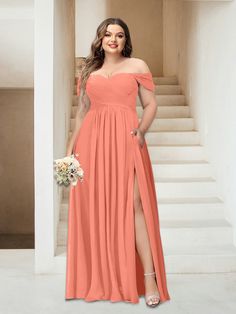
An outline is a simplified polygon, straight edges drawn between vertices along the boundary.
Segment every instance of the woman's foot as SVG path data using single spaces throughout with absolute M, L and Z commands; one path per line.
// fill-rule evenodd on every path
M 151 307 L 153 307 L 157 306 L 160 302 L 160 298 L 158 290 L 155 276 L 155 272 L 150 272 L 152 273 L 144 273 L 145 282 L 145 292 L 146 290 L 145 296 L 145 300 L 147 305 Z

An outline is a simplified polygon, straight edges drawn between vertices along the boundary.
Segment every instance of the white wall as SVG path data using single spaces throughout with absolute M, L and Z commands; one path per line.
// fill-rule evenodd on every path
M 53 168 L 52 170 L 53 154 L 53 28 L 54 0 L 35 0 L 35 52 L 34 75 L 35 84 L 34 93 L 34 175 L 35 197 L 35 272 L 46 271 L 53 268 L 52 256 L 54 248 L 54 235 L 52 231 L 54 230 L 54 214 L 53 207 L 54 203 L 53 196 Z
M 58 220 L 59 198 L 59 187 L 57 186 L 53 177 L 53 160 L 64 156 L 66 150 L 65 143 L 65 134 L 67 134 L 68 122 L 68 109 L 71 104 L 74 85 L 74 0 L 35 0 L 35 69 L 34 67 L 35 91 L 34 124 L 34 160 L 35 176 L 34 180 L 35 188 L 35 269 L 36 273 L 55 270 L 54 257 L 56 242 L 56 225 Z
M 235 139 L 236 129 L 235 116 L 236 118 L 236 95 L 235 91 L 236 73 L 236 64 L 235 60 L 236 52 L 236 34 L 234 30 L 236 29 L 236 1 L 230 2 L 183 2 L 182 15 L 179 19 L 181 37 L 179 50 L 180 56 L 179 55 L 178 75 L 187 97 L 187 100 L 191 107 L 191 112 L 196 121 L 196 128 L 200 131 L 201 137 L 201 142 L 205 147 L 208 159 L 212 163 L 218 184 L 218 188 L 219 196 L 225 201 L 226 207 L 225 216 L 234 225 L 235 231 L 235 245 L 236 243 L 236 163 L 236 143 Z
M 33 87 L 34 84 L 33 79 L 34 45 L 34 0 L 28 0 L 15 1 L 11 0 L 7 1 L 0 0 L 0 47 L 1 45 L 0 54 L 0 87 Z

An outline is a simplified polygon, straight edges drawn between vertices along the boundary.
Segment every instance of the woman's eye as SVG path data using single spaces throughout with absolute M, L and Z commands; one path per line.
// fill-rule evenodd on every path
M 123 38 L 123 35 L 118 35 L 119 38 Z M 105 33 L 105 36 L 109 36 L 111 35 L 107 33 L 106 35 Z

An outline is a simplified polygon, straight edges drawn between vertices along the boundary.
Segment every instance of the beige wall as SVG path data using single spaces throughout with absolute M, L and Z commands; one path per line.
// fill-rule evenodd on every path
M 180 34 L 179 30 L 181 21 L 182 13 L 182 1 L 176 0 L 164 0 L 163 3 L 163 76 L 170 76 L 178 74 L 179 58 L 180 52 L 179 50 Z
M 33 117 L 33 89 L 8 89 L 0 89 L 0 179 L 0 229 L 0 233 L 34 233 L 34 186 L 33 143 L 34 132 Z

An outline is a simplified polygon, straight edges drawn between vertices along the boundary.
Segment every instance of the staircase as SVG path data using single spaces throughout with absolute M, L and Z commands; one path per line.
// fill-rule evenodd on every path
M 189 107 L 185 101 L 185 97 L 182 93 L 176 77 L 153 77 L 156 87 L 155 91 L 158 105 L 157 115 L 145 136 L 152 163 L 157 195 L 162 240 L 167 273 L 203 273 L 236 271 L 236 248 L 233 244 L 233 229 L 224 217 L 224 203 L 217 197 L 217 187 L 210 164 L 206 159 L 203 146 L 199 144 L 199 132 L 194 129 L 194 119 L 190 116 Z M 55 257 L 58 263 L 58 269 L 64 272 L 66 260 L 66 248 L 67 222 L 69 188 L 64 188 L 58 230 L 58 244 Z M 74 125 L 74 120 L 78 97 L 74 95 L 71 120 L 71 131 Z M 137 98 L 137 112 L 140 119 L 143 111 L 140 102 Z

